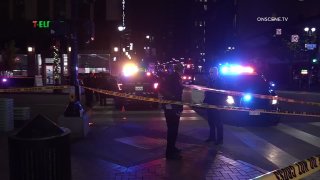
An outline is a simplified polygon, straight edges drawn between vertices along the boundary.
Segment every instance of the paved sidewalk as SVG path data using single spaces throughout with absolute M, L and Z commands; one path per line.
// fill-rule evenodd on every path
M 73 165 L 73 180 L 86 180 L 90 179 L 95 180 L 104 180 L 108 179 L 121 180 L 152 180 L 163 179 L 174 180 L 178 179 L 185 180 L 196 180 L 200 179 L 213 180 L 245 180 L 250 179 L 265 173 L 266 171 L 241 161 L 236 161 L 226 157 L 220 153 L 207 157 L 209 149 L 201 147 L 190 151 L 183 153 L 183 160 L 179 161 L 166 160 L 165 158 L 155 160 L 135 166 L 126 167 L 111 163 L 107 161 L 95 159 L 86 159 L 73 157 L 72 161 Z M 195 154 L 199 154 L 196 157 Z
M 165 137 L 165 122 L 161 121 L 152 122 L 152 126 L 156 129 L 149 129 L 150 134 L 146 128 L 145 132 L 141 132 L 139 128 L 134 131 L 134 126 L 144 126 L 147 122 L 130 122 L 126 121 L 120 122 L 115 122 L 112 120 L 105 121 L 99 125 L 91 128 L 91 131 L 86 138 L 74 141 L 71 145 L 72 179 L 75 180 L 156 180 L 160 179 L 177 180 L 199 180 L 206 179 L 223 180 L 221 179 L 244 180 L 249 179 L 265 173 L 266 171 L 242 161 L 234 160 L 221 152 L 218 147 L 211 144 L 200 143 L 194 140 L 189 142 L 178 142 L 178 147 L 182 148 L 183 159 L 179 161 L 167 160 L 164 157 L 165 142 L 161 139 L 157 139 L 157 137 Z M 0 180 L 9 180 L 8 153 L 7 134 L 2 133 L 0 136 Z M 121 142 L 119 140 L 137 139 L 134 143 L 143 140 L 143 137 L 148 137 L 144 145 L 150 145 L 150 149 L 146 149 Z M 93 122 L 95 117 L 93 112 L 92 118 Z M 162 132 L 155 131 L 162 128 Z
M 164 159 L 165 145 L 165 140 L 158 137 L 165 137 L 165 122 L 158 121 L 154 122 L 133 122 L 125 120 L 121 122 L 116 122 L 100 116 L 95 116 L 91 111 L 91 121 L 95 122 L 89 135 L 84 139 L 74 143 L 72 146 L 72 174 L 73 180 L 156 180 L 160 179 L 177 180 L 200 180 L 204 179 L 207 180 L 211 179 L 218 180 L 245 180 L 253 178 L 268 172 L 260 168 L 249 164 L 245 162 L 231 159 L 220 151 L 218 146 L 197 141 L 181 142 L 177 141 L 177 146 L 182 149 L 182 153 L 183 159 L 179 161 Z M 146 129 L 148 123 L 152 124 L 152 128 Z M 162 128 L 161 134 L 155 133 Z M 138 129 L 134 130 L 137 125 Z M 140 131 L 145 128 L 144 132 Z M 180 140 L 183 139 L 180 135 Z

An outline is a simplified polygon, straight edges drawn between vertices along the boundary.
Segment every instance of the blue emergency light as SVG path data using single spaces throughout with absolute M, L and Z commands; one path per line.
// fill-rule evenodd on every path
M 243 96 L 243 100 L 246 102 L 247 102 L 251 101 L 252 97 L 250 94 L 246 94 Z

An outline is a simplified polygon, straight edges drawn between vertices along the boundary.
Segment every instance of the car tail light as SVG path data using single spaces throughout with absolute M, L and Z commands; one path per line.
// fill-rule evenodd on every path
M 154 89 L 157 89 L 159 84 L 158 83 L 154 83 L 153 85 Z
M 187 77 L 186 76 L 182 76 L 182 79 L 187 79 Z
M 124 85 L 120 83 L 116 84 L 118 85 L 118 88 L 121 92 L 122 88 L 122 85 Z

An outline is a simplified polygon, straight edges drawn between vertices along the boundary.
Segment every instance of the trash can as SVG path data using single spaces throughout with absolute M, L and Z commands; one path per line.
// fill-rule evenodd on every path
M 9 157 L 10 176 L 10 180 L 71 180 L 71 170 L 70 147 L 70 139 L 69 141 L 70 130 L 66 128 L 62 128 L 58 126 L 53 122 L 47 118 L 41 115 L 39 115 L 30 121 L 16 133 L 8 137 Z
M 14 104 L 13 99 L 5 98 L 0 98 L 0 132 L 6 132 L 11 131 L 14 129 L 14 125 L 13 104 Z

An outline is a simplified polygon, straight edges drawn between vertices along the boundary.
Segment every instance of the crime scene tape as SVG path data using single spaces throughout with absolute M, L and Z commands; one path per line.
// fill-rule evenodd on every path
M 204 108 L 217 109 L 219 110 L 236 111 L 251 112 L 269 114 L 287 115 L 298 116 L 319 117 L 320 117 L 320 113 L 314 113 L 300 112 L 280 111 L 272 111 L 261 109 L 255 109 L 255 110 L 247 108 L 239 107 L 233 107 L 225 106 L 221 107 L 219 106 L 206 104 L 204 103 L 200 104 L 196 103 L 191 103 L 178 101 L 166 100 L 155 98 L 146 97 L 123 93 L 106 90 L 98 89 L 82 86 L 85 89 L 91 90 L 96 92 L 114 96 L 119 97 L 132 99 L 137 100 L 152 102 L 156 102 L 166 104 L 185 105 L 195 107 Z
M 320 103 L 318 102 L 313 102 L 297 100 L 295 99 L 285 98 L 277 96 L 266 95 L 256 94 L 250 94 L 254 97 L 262 99 L 271 99 L 269 100 L 277 99 L 278 101 L 282 101 L 286 102 L 302 104 L 309 105 L 320 106 Z M 222 90 L 209 88 L 196 85 L 186 85 L 184 86 L 193 89 L 195 89 L 205 91 L 209 91 L 216 92 L 224 94 L 239 96 L 245 95 L 247 93 L 242 92 L 232 91 Z
M 31 87 L 25 88 L 27 87 L 21 88 L 14 88 L 4 89 L 0 89 L 0 93 L 7 93 L 24 92 L 30 92 L 46 90 L 62 89 L 66 89 L 70 87 L 71 86 L 40 86 L 38 87 Z
M 292 180 L 301 179 L 310 175 L 320 170 L 320 155 L 316 155 L 318 156 L 313 156 L 304 160 L 300 161 L 281 169 L 275 170 L 254 178 L 254 180 Z

